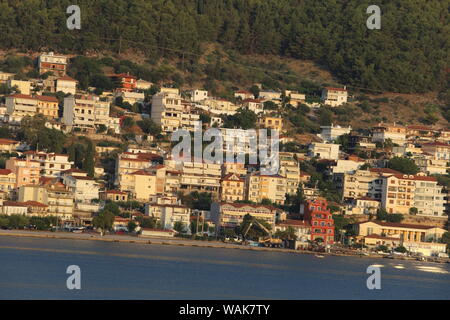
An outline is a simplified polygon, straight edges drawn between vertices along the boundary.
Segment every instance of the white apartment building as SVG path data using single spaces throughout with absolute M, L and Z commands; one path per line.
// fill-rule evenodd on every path
M 331 142 L 335 141 L 338 137 L 343 135 L 348 134 L 351 132 L 351 126 L 346 127 L 342 127 L 338 125 L 334 126 L 333 124 L 330 126 L 322 126 L 320 127 L 322 131 L 319 135 L 319 137 L 323 139 L 324 142 Z
M 91 203 L 95 199 L 99 199 L 99 185 L 94 179 L 87 176 L 87 174 L 83 175 L 75 174 L 77 175 L 63 175 L 63 182 L 72 193 L 73 191 L 75 203 Z
M 190 90 L 189 93 L 191 96 L 191 101 L 195 102 L 199 102 L 208 99 L 208 91 L 204 90 L 200 90 L 196 89 L 197 90 Z
M 28 151 L 24 153 L 26 157 L 26 161 L 33 162 L 31 161 L 40 162 L 40 170 L 41 176 L 48 177 L 59 177 L 63 171 L 71 169 L 75 162 L 68 160 L 69 156 L 64 154 L 49 153 L 36 151 Z
M 152 98 L 151 119 L 157 124 L 161 126 L 163 132 L 170 133 L 168 132 L 173 132 L 180 128 L 184 128 L 193 131 L 199 118 L 198 114 L 191 113 L 190 106 L 184 103 L 182 98 L 177 94 L 169 92 L 161 92 L 156 94 Z
M 437 179 L 432 177 L 417 175 L 394 174 L 383 178 L 382 206 L 389 213 L 410 214 L 410 208 L 416 207 L 418 211 L 417 215 L 430 216 L 436 216 L 440 217 L 444 215 L 444 195 L 442 191 L 442 186 L 437 185 Z
M 405 127 L 394 124 L 393 125 L 379 124 L 372 128 L 372 142 L 380 142 L 385 143 L 389 138 L 392 142 L 401 146 L 406 143 L 406 137 L 407 131 Z
M 78 81 L 68 76 L 64 76 L 57 79 L 56 80 L 56 92 L 63 92 L 67 94 L 75 95 L 76 93 L 76 88 Z
M 123 101 L 123 102 L 127 102 L 132 105 L 136 103 L 138 103 L 143 104 L 145 99 L 145 94 L 143 93 L 137 92 L 126 91 L 122 92 L 118 92 L 117 94 L 117 97 L 122 97 Z
M 320 143 L 314 142 L 309 145 L 308 154 L 308 156 L 313 157 L 318 157 L 321 159 L 337 160 L 339 157 L 339 149 L 340 145 L 338 144 L 324 143 Z
M 64 99 L 64 109 L 62 122 L 66 125 L 69 130 L 76 128 L 89 131 L 95 131 L 96 128 L 101 125 L 105 125 L 107 128 L 116 129 L 109 116 L 110 108 L 109 102 L 103 101 L 97 96 L 72 95 Z
M 324 104 L 329 105 L 333 107 L 336 107 L 341 105 L 347 103 L 348 93 L 346 89 L 346 87 L 342 88 L 325 87 L 322 91 L 322 94 L 321 98 Z

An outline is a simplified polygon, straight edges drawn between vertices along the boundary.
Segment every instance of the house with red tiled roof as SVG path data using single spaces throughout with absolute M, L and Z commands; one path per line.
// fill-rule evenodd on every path
M 56 92 L 63 92 L 67 94 L 70 94 L 75 95 L 76 93 L 76 88 L 78 81 L 66 75 L 62 77 L 61 77 L 56 80 Z
M 17 147 L 19 147 L 20 143 L 19 141 L 14 140 L 10 139 L 0 138 L 0 152 L 5 153 L 10 153 L 16 151 Z

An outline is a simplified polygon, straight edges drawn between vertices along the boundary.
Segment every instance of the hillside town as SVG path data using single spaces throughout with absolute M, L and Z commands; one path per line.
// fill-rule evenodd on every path
M 77 80 L 69 76 L 70 57 L 51 52 L 41 52 L 35 63 L 36 77 L 25 80 L 16 74 L 0 71 L 0 227 L 6 229 L 28 229 L 126 234 L 142 237 L 181 237 L 200 241 L 217 240 L 253 246 L 280 247 L 298 250 L 353 252 L 448 258 L 450 239 L 447 220 L 450 209 L 450 129 L 424 124 L 409 125 L 384 122 L 363 129 L 331 123 L 320 126 L 320 133 L 293 135 L 287 109 L 305 113 L 326 108 L 340 108 L 353 100 L 353 92 L 346 87 L 323 87 L 321 95 L 314 102 L 307 99 L 306 93 L 289 90 L 272 91 L 257 83 L 250 88 L 236 88 L 232 98 L 214 97 L 210 91 L 200 87 L 178 87 L 170 83 L 151 83 L 128 72 L 107 74 L 107 80 L 114 85 L 110 92 L 92 86 L 82 91 Z M 224 137 L 220 152 L 252 157 L 251 140 L 239 145 L 232 135 L 241 130 L 252 130 L 267 129 L 279 138 L 278 166 L 276 174 L 265 174 L 260 162 L 219 161 L 213 162 L 193 156 L 186 162 L 175 159 L 172 152 L 175 144 L 171 136 L 181 128 L 195 135 L 216 128 Z M 200 144 L 200 153 L 207 146 Z

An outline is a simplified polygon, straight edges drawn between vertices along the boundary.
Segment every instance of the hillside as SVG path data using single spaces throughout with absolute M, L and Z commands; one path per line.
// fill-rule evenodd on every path
M 51 50 L 63 53 L 85 54 L 107 50 L 121 53 L 130 48 L 140 51 L 152 62 L 164 58 L 179 58 L 183 68 L 192 69 L 204 55 L 204 43 L 220 44 L 228 50 L 247 55 L 274 55 L 314 61 L 328 68 L 342 84 L 351 85 L 377 90 L 407 93 L 437 91 L 446 87 L 445 72 L 448 68 L 449 48 L 448 0 L 419 0 L 409 1 L 399 0 L 379 1 L 382 11 L 382 30 L 369 30 L 366 26 L 366 8 L 373 3 L 368 0 L 337 0 L 333 1 L 303 0 L 222 0 L 218 1 L 198 0 L 77 0 L 82 12 L 82 30 L 69 30 L 66 26 L 66 8 L 74 2 L 70 0 L 34 0 L 24 1 L 9 0 L 0 2 L 0 48 L 36 51 Z

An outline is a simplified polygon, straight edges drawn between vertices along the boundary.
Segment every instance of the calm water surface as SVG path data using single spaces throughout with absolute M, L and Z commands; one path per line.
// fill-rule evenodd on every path
M 322 259 L 309 255 L 272 252 L 260 252 L 231 249 L 169 246 L 74 240 L 0 237 L 0 299 L 450 299 L 450 265 L 385 259 L 372 259 L 352 257 L 326 257 Z M 81 290 L 68 290 L 66 286 L 66 268 L 70 265 L 78 265 L 81 269 Z M 365 271 L 369 265 L 381 265 L 381 290 L 368 290 L 366 284 L 369 275 Z

